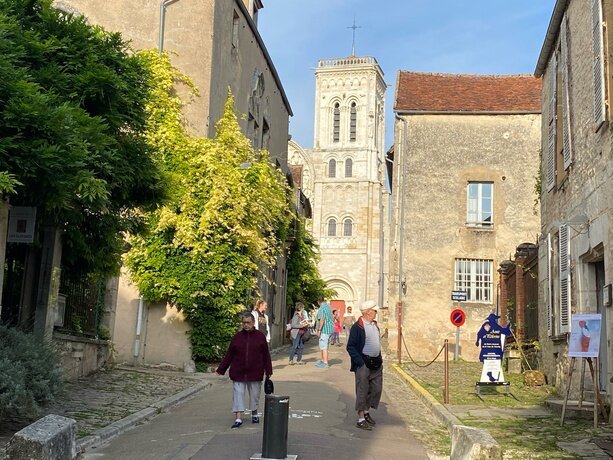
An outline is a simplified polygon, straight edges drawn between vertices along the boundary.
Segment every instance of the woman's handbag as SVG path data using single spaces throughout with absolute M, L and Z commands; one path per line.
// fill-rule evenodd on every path
M 266 378 L 264 384 L 264 393 L 268 395 L 274 393 L 274 384 L 268 375 Z
M 304 328 L 304 332 L 301 335 L 303 344 L 304 343 L 306 343 L 311 337 L 311 333 L 309 328 L 307 327 L 308 328 Z

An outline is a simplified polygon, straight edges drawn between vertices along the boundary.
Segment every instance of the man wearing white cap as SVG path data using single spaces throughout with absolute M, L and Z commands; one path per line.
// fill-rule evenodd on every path
M 351 358 L 351 372 L 355 372 L 356 390 L 356 402 L 355 409 L 358 414 L 357 428 L 371 430 L 376 423 L 369 413 L 370 408 L 377 409 L 381 397 L 383 380 L 382 360 L 379 329 L 375 319 L 377 312 L 379 308 L 373 300 L 362 302 L 360 309 L 362 315 L 351 328 L 346 348 Z

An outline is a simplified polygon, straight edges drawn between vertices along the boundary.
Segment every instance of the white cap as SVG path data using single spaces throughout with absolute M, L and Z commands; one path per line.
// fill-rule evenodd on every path
M 372 300 L 368 300 L 368 301 L 363 302 L 360 307 L 360 311 L 363 311 L 371 309 L 376 311 L 380 309 L 379 308 L 376 303 L 376 302 Z

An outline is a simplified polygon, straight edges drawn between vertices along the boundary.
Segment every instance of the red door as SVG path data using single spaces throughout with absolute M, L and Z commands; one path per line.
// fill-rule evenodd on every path
M 340 318 L 343 318 L 346 309 L 344 300 L 331 300 L 330 303 L 332 310 L 341 310 L 339 311 L 340 315 Z

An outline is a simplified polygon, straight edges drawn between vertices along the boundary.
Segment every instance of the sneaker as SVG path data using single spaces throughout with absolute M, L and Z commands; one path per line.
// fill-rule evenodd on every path
M 372 418 L 368 412 L 366 412 L 365 414 L 364 412 L 364 417 L 367 423 L 373 426 L 377 424 L 376 423 L 373 418 Z
M 356 425 L 359 428 L 365 430 L 371 431 L 372 429 L 371 425 L 365 420 L 361 421 L 358 421 Z
M 231 427 L 232 429 L 236 429 L 240 427 L 242 425 L 242 421 L 238 420 L 236 420 Z
M 259 421 L 259 416 L 252 416 L 252 423 L 256 424 L 259 423 L 260 419 Z
M 317 361 L 319 362 L 315 363 L 315 366 L 319 368 L 328 368 L 329 366 L 329 364 L 322 361 Z
M 297 364 L 300 365 L 304 365 L 307 364 L 303 361 L 298 361 Z
M 290 360 L 289 363 L 289 365 L 294 365 L 295 364 L 293 360 Z

